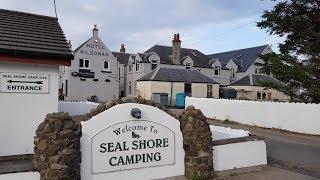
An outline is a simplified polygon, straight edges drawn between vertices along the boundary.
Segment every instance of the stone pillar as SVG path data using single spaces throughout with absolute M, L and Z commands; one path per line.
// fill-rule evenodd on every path
M 52 114 L 48 114 L 45 119 L 44 122 L 39 125 L 34 140 L 35 147 L 34 148 L 35 153 L 33 162 L 36 169 L 40 174 L 40 180 L 80 180 L 80 171 L 81 153 L 80 149 L 81 127 L 80 123 L 75 123 L 71 118 L 68 113 L 54 113 Z
M 213 170 L 213 145 L 212 134 L 210 130 L 209 124 L 207 123 L 207 119 L 202 113 L 199 109 L 196 109 L 192 106 L 190 106 L 181 114 L 180 119 L 181 125 L 181 129 L 183 136 L 183 144 L 185 152 L 185 175 L 190 179 L 208 179 L 212 176 Z

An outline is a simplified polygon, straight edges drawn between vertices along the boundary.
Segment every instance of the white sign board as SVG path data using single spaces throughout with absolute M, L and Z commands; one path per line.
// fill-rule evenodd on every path
M 184 156 L 182 134 L 180 130 L 180 122 L 171 116 L 157 108 L 145 105 L 132 103 L 116 105 L 115 106 L 101 113 L 82 124 L 82 130 L 81 149 L 82 153 L 81 174 L 82 179 L 98 180 L 107 179 L 138 179 L 136 180 L 163 178 L 174 176 L 184 175 Z M 141 109 L 142 115 L 141 119 L 136 119 L 132 117 L 130 113 L 133 108 Z
M 0 92 L 9 93 L 27 93 L 42 94 L 49 93 L 49 75 L 45 74 L 20 73 L 8 72 L 1 72 L 0 75 Z

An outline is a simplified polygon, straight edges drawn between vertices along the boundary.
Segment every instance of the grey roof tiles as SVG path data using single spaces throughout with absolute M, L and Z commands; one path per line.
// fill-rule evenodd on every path
M 218 84 L 217 82 L 210 78 L 200 73 L 199 71 L 195 70 L 185 69 L 165 68 L 158 68 L 139 79 L 137 80 L 140 81 L 156 81 L 175 82 L 195 83 L 203 83 Z
M 279 86 L 285 86 L 285 84 L 278 80 L 268 75 L 260 74 L 250 74 L 228 85 L 231 86 L 261 86 L 261 83 L 264 82 L 270 82 L 275 84 Z
M 0 9 L 0 53 L 10 55 L 18 55 L 32 57 L 50 58 L 63 59 L 72 59 L 73 55 L 63 32 L 60 26 L 57 18 L 53 17 L 8 10 Z

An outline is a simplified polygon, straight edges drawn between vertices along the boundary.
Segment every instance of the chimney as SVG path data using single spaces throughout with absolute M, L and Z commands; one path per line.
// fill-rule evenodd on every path
M 120 52 L 122 53 L 126 53 L 125 52 L 126 48 L 125 50 L 125 45 L 123 44 L 121 44 Z
M 95 23 L 93 30 L 93 37 L 98 37 L 98 33 L 99 29 L 98 29 L 96 24 Z
M 181 62 L 181 44 L 180 35 L 178 34 L 174 34 L 174 39 L 172 41 L 172 60 L 174 64 L 180 64 Z

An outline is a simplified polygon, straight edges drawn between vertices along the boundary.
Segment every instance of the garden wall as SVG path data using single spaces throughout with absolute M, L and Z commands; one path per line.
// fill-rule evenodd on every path
M 320 104 L 289 103 L 273 102 L 243 101 L 245 100 L 229 100 L 223 99 L 203 98 L 199 98 L 187 97 L 185 107 L 192 105 L 196 108 L 201 110 L 206 117 L 210 118 L 214 118 L 222 120 L 226 120 L 226 119 L 244 124 L 257 126 L 261 127 L 282 129 L 283 130 L 316 135 L 320 135 Z

